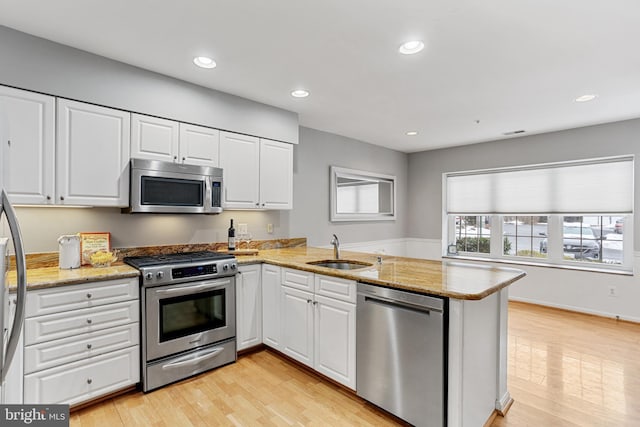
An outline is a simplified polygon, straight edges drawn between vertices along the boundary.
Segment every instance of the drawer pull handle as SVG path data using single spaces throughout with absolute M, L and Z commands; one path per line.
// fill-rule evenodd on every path
M 92 298 L 92 294 L 91 293 L 87 293 L 87 295 L 86 295 L 88 299 Z
M 92 320 L 91 319 L 87 319 L 87 323 L 90 324 L 92 323 Z
M 92 348 L 92 344 L 87 344 L 87 349 L 91 349 Z
M 90 377 L 88 380 L 87 378 L 87 383 L 90 384 L 92 383 L 92 379 Z

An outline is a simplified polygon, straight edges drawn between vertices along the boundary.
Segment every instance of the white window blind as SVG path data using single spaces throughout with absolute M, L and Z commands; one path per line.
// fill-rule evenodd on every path
M 446 174 L 446 208 L 448 214 L 562 214 L 633 213 L 633 186 L 634 182 L 633 165 L 633 156 L 620 157 L 570 162 L 557 163 L 480 171 L 460 172 Z

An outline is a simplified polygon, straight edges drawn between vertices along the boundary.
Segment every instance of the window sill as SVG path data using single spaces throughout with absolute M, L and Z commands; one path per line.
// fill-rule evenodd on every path
M 473 261 L 497 263 L 515 265 L 521 265 L 559 269 L 609 274 L 630 276 L 634 276 L 633 271 L 609 268 L 596 268 L 589 266 L 558 264 L 510 259 L 499 259 L 487 257 L 477 257 L 461 255 L 443 255 L 442 259 L 458 260 Z

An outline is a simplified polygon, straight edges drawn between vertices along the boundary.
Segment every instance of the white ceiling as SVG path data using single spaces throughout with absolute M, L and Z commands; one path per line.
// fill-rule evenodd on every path
M 0 0 L 0 24 L 25 32 L 194 83 L 300 113 L 300 124 L 406 152 L 411 152 L 504 138 L 503 132 L 525 129 L 525 135 L 640 117 L 640 2 L 636 0 L 315 0 L 55 0 Z M 427 48 L 415 56 L 398 54 L 399 44 L 410 39 L 424 39 Z M 211 71 L 193 66 L 193 56 L 210 55 L 219 65 Z M 302 87 L 312 92 L 306 99 L 292 99 L 290 91 Z M 577 104 L 573 99 L 589 92 L 599 95 L 595 101 Z M 420 132 L 418 136 L 405 136 L 410 129 Z

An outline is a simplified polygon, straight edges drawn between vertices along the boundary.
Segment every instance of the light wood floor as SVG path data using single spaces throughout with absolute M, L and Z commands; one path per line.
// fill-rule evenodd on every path
M 515 402 L 505 418 L 497 417 L 492 427 L 541 426 L 640 426 L 640 325 L 567 312 L 519 303 L 509 303 L 509 390 Z M 240 358 L 236 363 L 149 393 L 133 392 L 72 413 L 70 426 L 207 426 L 230 425 L 255 426 L 400 426 L 397 420 L 338 387 L 298 368 L 267 350 Z

